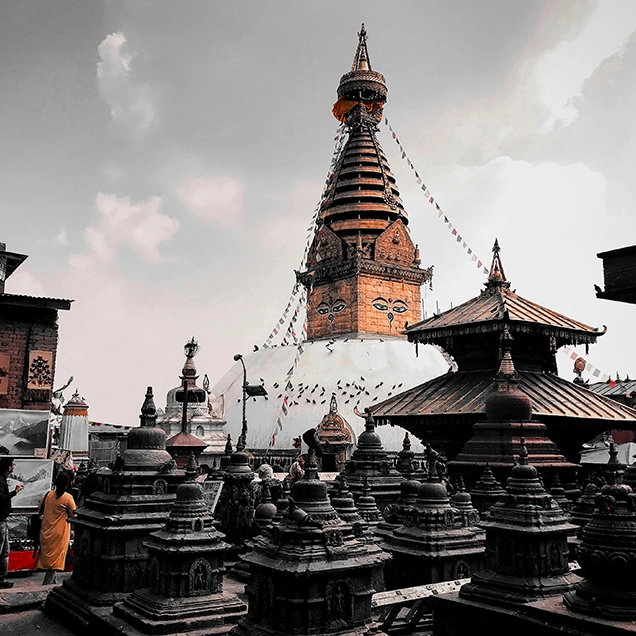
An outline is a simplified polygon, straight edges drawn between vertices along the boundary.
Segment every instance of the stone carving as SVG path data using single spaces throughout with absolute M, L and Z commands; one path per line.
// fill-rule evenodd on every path
M 190 565 L 188 576 L 190 595 L 204 595 L 216 590 L 210 590 L 211 585 L 212 571 L 210 564 L 206 559 L 198 558 Z
M 154 495 L 163 494 L 167 493 L 167 484 L 166 480 L 162 479 L 158 479 L 153 482 L 153 489 L 152 491 Z
M 327 624 L 327 628 L 332 630 L 347 627 L 351 621 L 351 595 L 346 580 L 329 583 L 326 594 L 328 601 L 328 612 L 329 618 Z

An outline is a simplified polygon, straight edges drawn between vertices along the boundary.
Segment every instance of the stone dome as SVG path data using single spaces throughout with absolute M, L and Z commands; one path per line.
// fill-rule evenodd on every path
M 428 481 L 421 483 L 418 489 L 418 503 L 428 504 L 433 503 L 439 504 L 440 503 L 444 504 L 449 502 L 449 498 L 447 490 L 443 483 L 436 481 Z
M 305 342 L 287 394 L 289 401 L 288 415 L 282 418 L 282 431 L 276 425 L 281 411 L 286 376 L 294 361 L 297 351 L 296 346 L 280 346 L 262 349 L 243 356 L 249 384 L 258 384 L 262 377 L 269 399 L 257 398 L 249 399 L 246 408 L 248 424 L 247 444 L 250 449 L 290 449 L 294 440 L 307 430 L 309 422 L 319 422 L 329 407 L 329 399 L 334 392 L 338 401 L 338 412 L 349 423 L 355 445 L 364 430 L 364 420 L 356 416 L 353 410 L 356 406 L 360 411 L 393 395 L 418 385 L 446 372 L 450 365 L 438 350 L 431 346 L 420 346 L 417 356 L 415 346 L 402 337 L 373 335 L 357 337 L 344 335 L 332 338 Z M 241 431 L 242 417 L 242 393 L 243 369 L 237 361 L 212 389 L 213 393 L 225 399 L 225 431 L 237 439 Z M 376 432 L 386 451 L 401 451 L 405 430 L 399 427 L 379 426 Z M 422 444 L 412 437 L 413 451 L 423 452 Z M 274 447 L 270 447 L 271 437 L 276 432 Z
M 530 398 L 519 390 L 513 390 L 511 391 L 496 391 L 491 394 L 486 401 L 486 415 L 489 420 L 494 421 L 527 421 L 531 419 L 532 409 L 532 402 Z

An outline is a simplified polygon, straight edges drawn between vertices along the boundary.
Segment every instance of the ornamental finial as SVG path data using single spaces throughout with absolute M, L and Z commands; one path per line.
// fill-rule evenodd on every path
M 492 250 L 493 254 L 493 258 L 489 273 L 488 280 L 485 287 L 495 291 L 500 291 L 503 289 L 508 289 L 510 285 L 506 278 L 500 256 L 500 246 L 496 237 Z
M 367 39 L 367 35 L 364 23 L 362 23 L 360 32 L 358 32 L 359 42 L 356 51 L 351 69 L 351 71 L 368 71 L 372 70 L 369 57 L 366 43 Z

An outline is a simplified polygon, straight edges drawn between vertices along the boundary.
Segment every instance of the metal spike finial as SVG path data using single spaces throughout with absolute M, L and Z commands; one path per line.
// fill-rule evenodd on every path
M 497 238 L 496 238 L 492 249 L 493 255 L 492 263 L 489 272 L 488 279 L 486 286 L 497 291 L 501 291 L 503 288 L 507 289 L 511 286 L 507 280 L 501 260 L 500 253 L 500 247 Z
M 358 32 L 359 42 L 356 51 L 351 69 L 351 71 L 368 71 L 372 70 L 368 53 L 366 41 L 367 41 L 367 35 L 364 23 L 362 23 L 360 32 Z

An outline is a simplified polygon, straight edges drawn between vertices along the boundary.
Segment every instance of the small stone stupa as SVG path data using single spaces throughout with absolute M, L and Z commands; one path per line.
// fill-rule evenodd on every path
M 256 476 L 249 465 L 249 459 L 245 449 L 245 440 L 242 435 L 237 442 L 236 450 L 231 454 L 229 464 L 223 475 L 223 485 L 216 508 L 215 512 L 220 530 L 226 535 L 227 540 L 236 546 L 241 546 L 250 536 L 254 519 L 255 503 L 255 491 L 251 483 Z
M 460 598 L 490 602 L 523 603 L 564 593 L 572 589 L 578 578 L 569 571 L 567 539 L 577 528 L 569 523 L 567 516 L 540 483 L 537 468 L 528 464 L 528 454 L 522 437 L 522 450 L 518 465 L 514 467 L 507 486 L 505 499 L 491 508 L 489 518 L 480 524 L 486 528 L 486 559 L 485 568 L 473 575 L 470 583 L 461 588 Z
M 128 636 L 134 633 L 132 627 L 145 634 L 173 634 L 208 629 L 219 635 L 229 632 L 231 628 L 246 611 L 248 607 L 234 594 L 223 591 L 223 559 L 230 547 L 223 539 L 223 535 L 214 528 L 212 517 L 203 498 L 201 489 L 195 481 L 198 466 L 192 454 L 186 467 L 186 481 L 177 488 L 176 499 L 167 524 L 162 530 L 152 533 L 146 545 L 148 552 L 148 588 L 135 591 L 121 603 L 113 607 L 114 616 L 123 618 L 127 625 L 117 631 Z
M 446 487 L 432 470 L 426 482 L 420 485 L 414 506 L 405 506 L 403 513 L 405 521 L 401 526 L 384 535 L 381 546 L 392 554 L 393 559 L 385 569 L 387 588 L 392 589 L 422 585 L 467 577 L 481 568 L 484 554 L 484 531 L 476 525 L 479 521 L 479 514 L 473 509 L 470 516 L 465 516 L 451 504 Z M 470 518 L 471 524 L 464 522 Z
M 353 444 L 352 429 L 343 417 L 339 414 L 338 409 L 336 394 L 332 392 L 329 411 L 323 418 L 317 428 L 316 433 L 321 444 L 322 454 L 320 461 L 320 468 L 322 472 L 339 472 L 343 470 L 346 461 L 351 455 Z
M 288 512 L 279 524 L 265 530 L 255 540 L 254 551 L 244 558 L 250 563 L 252 577 L 246 589 L 249 600 L 248 614 L 231 633 L 235 636 L 270 636 L 324 634 L 339 636 L 363 636 L 380 633 L 372 622 L 371 611 L 371 598 L 375 591 L 373 582 L 381 573 L 384 560 L 379 553 L 371 553 L 364 541 L 354 535 L 352 526 L 338 517 L 328 498 L 326 484 L 319 480 L 314 451 L 310 450 L 304 477 L 293 485 Z
M 141 426 L 132 429 L 128 435 L 128 448 L 116 460 L 113 469 L 102 469 L 97 473 L 102 486 L 86 500 L 85 505 L 77 510 L 76 518 L 72 521 L 75 535 L 74 542 L 73 575 L 60 586 L 54 589 L 47 598 L 44 610 L 63 623 L 83 628 L 96 624 L 111 611 L 111 606 L 135 590 L 145 587 L 147 554 L 145 543 L 151 533 L 159 530 L 166 524 L 177 488 L 183 479 L 183 473 L 176 471 L 174 461 L 165 448 L 165 432 L 155 426 L 156 411 L 151 387 L 148 387 L 140 418 Z
M 356 500 L 363 495 L 364 488 L 368 485 L 370 492 L 380 510 L 390 503 L 396 502 L 400 494 L 400 486 L 403 476 L 393 467 L 377 433 L 375 421 L 368 407 L 365 411 L 365 431 L 359 435 L 357 446 L 352 455 L 351 459 L 347 462 L 343 473 Z
M 499 482 L 495 478 L 489 465 L 486 463 L 482 476 L 470 492 L 473 505 L 476 507 L 483 519 L 488 517 L 492 506 L 502 500 L 505 495 L 505 491 Z
M 634 579 L 634 564 L 636 560 L 636 498 L 631 487 L 622 482 L 622 468 L 613 455 L 605 473 L 608 484 L 602 487 L 596 498 L 596 506 L 592 517 L 582 530 L 582 538 L 577 550 L 577 557 L 583 573 L 584 579 L 576 585 L 576 589 L 565 594 L 564 602 L 570 610 L 605 619 L 628 621 L 636 621 L 636 583 Z

